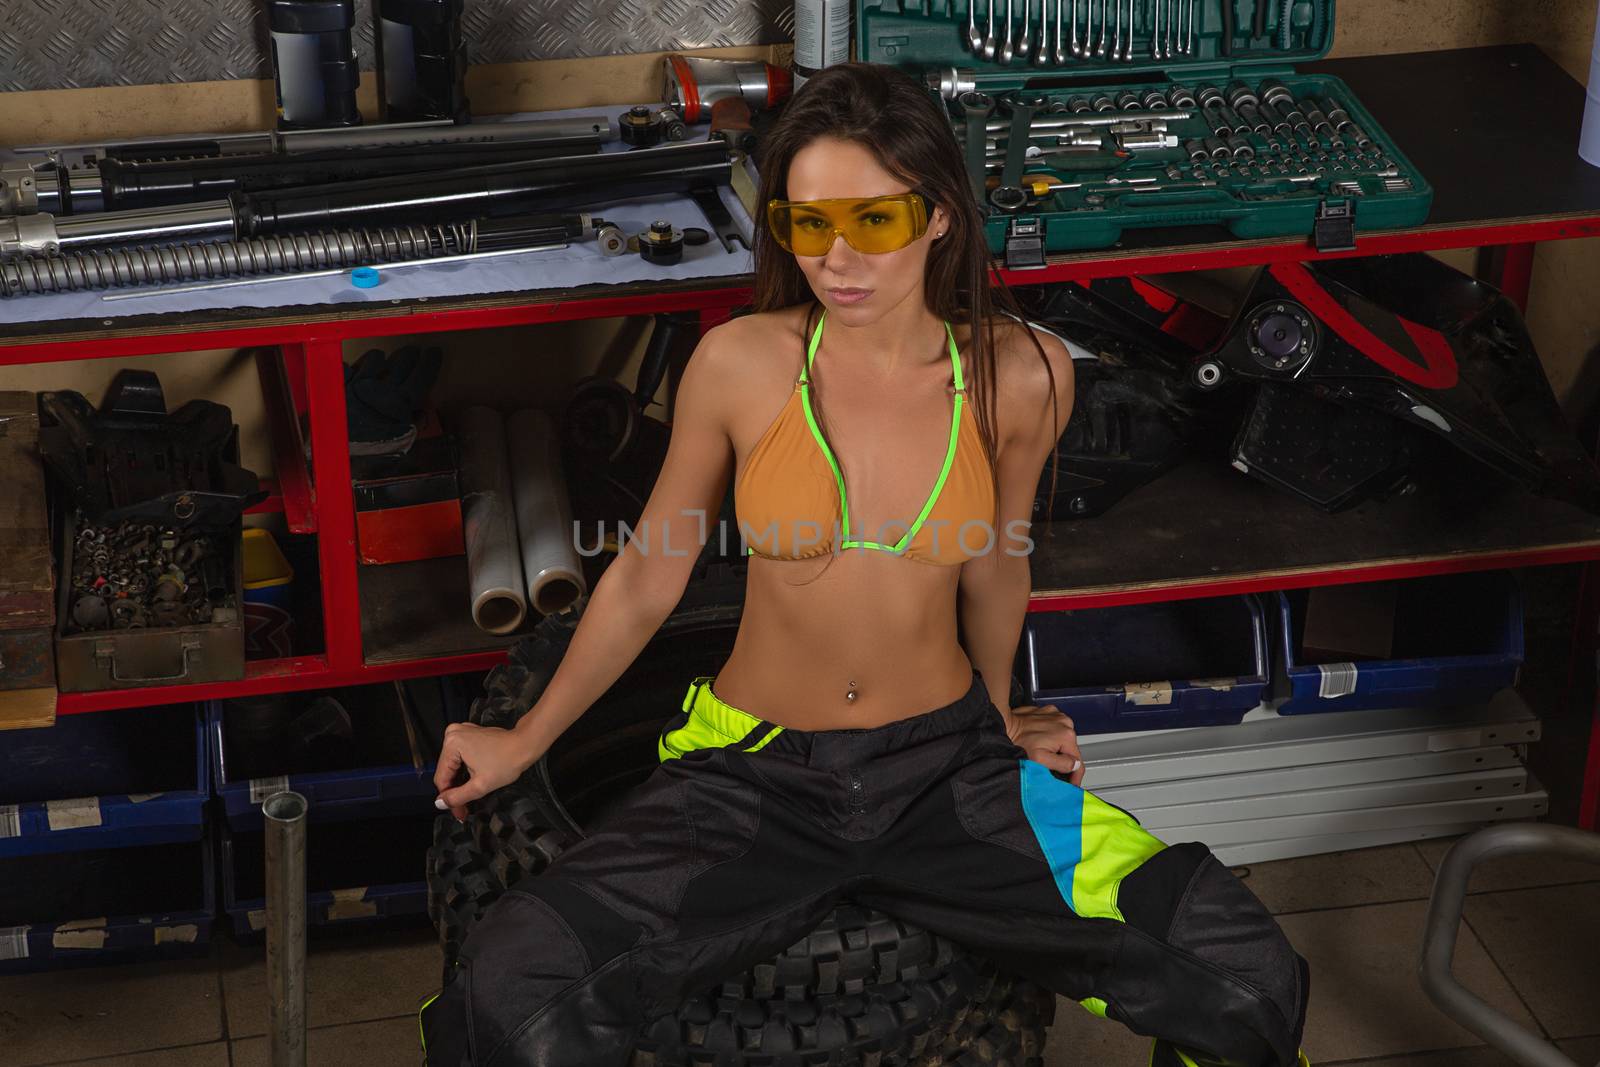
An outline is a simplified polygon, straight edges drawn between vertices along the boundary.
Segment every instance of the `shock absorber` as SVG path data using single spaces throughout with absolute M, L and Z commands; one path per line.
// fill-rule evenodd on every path
M 604 220 L 583 214 L 530 216 L 435 225 L 393 226 L 250 238 L 232 241 L 187 243 L 158 247 L 114 249 L 0 259 L 0 297 L 104 288 L 117 288 L 193 280 L 349 267 L 472 253 L 482 250 L 539 246 L 580 237 L 607 226 Z

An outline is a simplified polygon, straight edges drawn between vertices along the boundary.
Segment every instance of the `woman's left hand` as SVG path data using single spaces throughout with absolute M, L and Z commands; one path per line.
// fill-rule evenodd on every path
M 1024 750 L 1030 759 L 1069 776 L 1070 784 L 1081 786 L 1085 771 L 1073 720 L 1055 707 L 1026 705 L 1011 710 L 1007 716 L 1008 734 L 1013 743 Z

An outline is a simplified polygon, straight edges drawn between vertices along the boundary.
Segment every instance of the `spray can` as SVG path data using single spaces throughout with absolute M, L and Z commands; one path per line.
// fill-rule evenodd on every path
M 471 118 L 465 91 L 467 56 L 462 30 L 463 0 L 373 0 L 375 54 L 382 122 L 402 122 L 442 119 L 465 122 Z
M 360 76 L 353 44 L 354 0 L 268 0 L 268 18 L 277 102 L 277 128 L 285 130 L 359 125 L 362 121 L 355 99 Z
M 849 0 L 794 0 L 794 40 L 793 81 L 796 91 L 806 78 L 829 66 L 848 61 L 850 56 L 850 33 L 851 5 Z

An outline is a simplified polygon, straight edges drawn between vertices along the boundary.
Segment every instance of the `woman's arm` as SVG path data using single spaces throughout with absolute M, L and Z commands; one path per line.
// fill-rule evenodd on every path
M 1077 757 L 1075 740 L 1060 733 L 1063 724 L 1070 733 L 1070 719 L 1029 715 L 1030 709 L 1010 709 L 1010 680 L 1032 584 L 1028 549 L 1032 510 L 1041 476 L 1070 415 L 1074 397 L 1073 369 L 1067 348 L 1051 334 L 1035 333 L 1049 360 L 1054 379 L 1054 405 L 1050 377 L 1028 338 L 1017 328 L 996 332 L 1004 347 L 999 369 L 999 507 L 1001 523 L 992 553 L 965 562 L 959 581 L 959 610 L 963 646 L 987 684 L 992 702 L 1006 714 L 1009 735 L 1035 759 L 1068 773 Z
M 516 779 L 544 753 L 561 734 L 613 685 L 649 642 L 681 598 L 696 559 L 713 530 L 730 479 L 734 456 L 727 424 L 728 396 L 739 388 L 738 368 L 721 366 L 740 354 L 727 334 L 742 332 L 736 322 L 708 331 L 689 360 L 678 387 L 668 450 L 660 473 L 633 535 L 597 581 L 560 665 L 538 700 L 511 731 L 453 723 L 447 730 L 434 781 L 440 792 L 436 805 L 464 819 L 467 804 Z M 464 768 L 471 776 L 464 784 L 455 784 Z

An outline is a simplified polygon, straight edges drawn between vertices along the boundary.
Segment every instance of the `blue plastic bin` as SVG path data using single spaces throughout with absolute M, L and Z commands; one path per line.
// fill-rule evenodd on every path
M 1305 663 L 1300 647 L 1308 593 L 1302 589 L 1277 594 L 1279 607 L 1278 636 L 1290 693 L 1279 709 L 1284 715 L 1395 707 L 1425 707 L 1478 702 L 1515 683 L 1524 657 L 1523 606 L 1519 588 L 1511 572 L 1492 571 L 1411 579 L 1397 583 L 1393 652 L 1390 659 L 1321 664 Z
M 215 873 L 210 842 L 204 836 L 194 841 L 0 859 L 0 974 L 175 956 L 204 955 L 208 950 L 214 917 Z
M 1024 676 L 1030 703 L 1055 706 L 1070 716 L 1080 734 L 1235 724 L 1260 703 L 1268 681 L 1266 631 L 1261 603 L 1255 596 L 1243 595 L 1152 604 L 1027 614 L 1023 642 Z
M 236 739 L 228 727 L 228 702 L 212 702 L 207 708 L 214 789 L 221 799 L 228 824 L 236 829 L 255 829 L 262 826 L 261 802 L 270 794 L 290 788 L 308 798 L 309 818 L 315 822 L 372 818 L 394 814 L 435 814 L 432 759 L 419 771 L 410 763 L 410 749 L 393 685 L 374 685 L 326 691 L 347 708 L 354 727 L 354 744 L 349 754 L 354 765 L 345 768 L 314 770 L 295 765 L 281 744 Z M 293 699 L 302 705 L 319 694 L 298 694 Z
M 60 717 L 52 727 L 0 732 L 0 858 L 197 840 L 201 837 L 205 802 L 208 795 L 206 733 L 198 704 L 183 704 Z
M 307 922 L 316 926 L 372 923 L 403 916 L 421 915 L 426 912 L 425 856 L 432 842 L 433 817 L 406 816 L 358 822 L 336 822 L 310 825 L 307 832 Z M 261 934 L 265 921 L 264 833 L 219 826 L 224 909 L 239 935 Z

